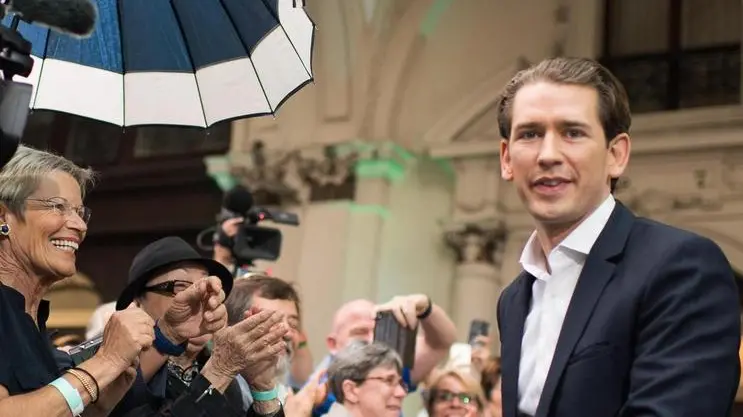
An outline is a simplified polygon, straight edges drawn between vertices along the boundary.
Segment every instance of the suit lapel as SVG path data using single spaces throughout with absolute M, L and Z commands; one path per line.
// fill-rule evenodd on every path
M 618 202 L 616 207 L 588 256 L 579 278 L 568 308 L 558 341 L 553 359 L 545 383 L 535 417 L 547 417 L 555 392 L 570 357 L 587 324 L 598 301 L 605 287 L 612 278 L 616 264 L 616 258 L 622 253 L 632 225 L 634 215 Z
M 525 320 L 530 308 L 532 293 L 532 285 L 535 278 L 524 270 L 515 281 L 515 290 L 507 305 L 504 318 L 508 318 L 505 324 L 501 353 L 503 401 L 504 417 L 516 417 L 517 413 L 518 393 L 518 380 L 521 349 Z

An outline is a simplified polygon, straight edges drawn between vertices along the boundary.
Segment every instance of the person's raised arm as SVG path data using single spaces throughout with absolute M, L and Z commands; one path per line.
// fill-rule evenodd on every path
M 46 386 L 29 393 L 10 396 L 6 387 L 0 384 L 0 416 L 47 417 L 66 417 L 74 415 L 71 408 L 84 408 L 97 401 L 101 393 L 115 382 L 120 376 L 137 358 L 141 350 L 150 347 L 154 337 L 152 320 L 144 311 L 132 306 L 127 309 L 114 314 L 105 329 L 103 342 L 98 352 L 91 359 L 81 364 L 76 370 L 66 372 L 60 377 Z M 96 415 L 94 406 L 86 414 Z
M 415 364 L 410 375 L 411 379 L 414 384 L 421 381 L 444 359 L 448 356 L 450 347 L 456 340 L 456 327 L 443 309 L 433 303 L 427 295 L 417 294 L 416 295 L 402 296 L 395 297 L 389 302 L 376 307 L 374 315 L 380 311 L 391 311 L 401 325 L 414 329 L 420 323 L 422 332 L 417 341 L 415 356 Z

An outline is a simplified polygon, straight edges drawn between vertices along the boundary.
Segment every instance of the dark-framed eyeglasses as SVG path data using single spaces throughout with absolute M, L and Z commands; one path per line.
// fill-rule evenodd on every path
M 157 284 L 151 286 L 147 286 L 143 288 L 142 293 L 150 292 L 170 297 L 174 296 L 190 287 L 193 283 L 189 281 L 177 280 L 170 280 L 172 281 L 167 281 Z
M 386 377 L 367 377 L 363 379 L 355 381 L 359 384 L 369 380 L 373 380 L 382 382 L 390 388 L 394 389 L 398 386 L 402 387 L 407 394 L 410 390 L 408 386 L 402 378 L 396 375 L 391 375 Z
M 456 393 L 446 390 L 433 390 L 432 394 L 435 402 L 452 402 L 455 398 L 459 400 L 461 404 L 465 405 L 474 404 L 478 404 L 475 396 L 468 393 Z
M 42 208 L 53 212 L 62 216 L 71 216 L 74 212 L 84 223 L 88 224 L 90 220 L 92 212 L 91 209 L 85 206 L 73 206 L 65 199 L 61 197 L 52 197 L 54 198 L 43 199 L 27 198 L 26 200 L 30 202 L 39 203 Z

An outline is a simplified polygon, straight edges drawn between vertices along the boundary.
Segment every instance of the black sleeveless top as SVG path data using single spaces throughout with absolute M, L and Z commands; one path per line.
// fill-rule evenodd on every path
M 42 301 L 39 306 L 37 318 L 38 329 L 31 317 L 25 311 L 25 297 L 14 289 L 0 284 L 0 384 L 6 388 L 11 396 L 31 392 L 48 384 L 61 375 L 54 356 L 55 350 L 47 333 L 46 324 L 49 314 L 49 305 L 48 301 Z

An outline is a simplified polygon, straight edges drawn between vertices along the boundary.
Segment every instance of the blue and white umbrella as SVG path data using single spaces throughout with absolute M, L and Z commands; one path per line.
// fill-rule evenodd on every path
M 66 112 L 122 126 L 165 125 L 208 127 L 220 121 L 274 113 L 286 99 L 312 80 L 312 53 L 315 27 L 304 8 L 303 0 L 96 0 L 99 14 L 92 37 L 80 39 L 21 22 L 17 30 L 33 44 L 34 69 L 27 81 L 35 86 L 30 108 Z M 7 27 L 10 23 L 12 15 L 2 21 Z

